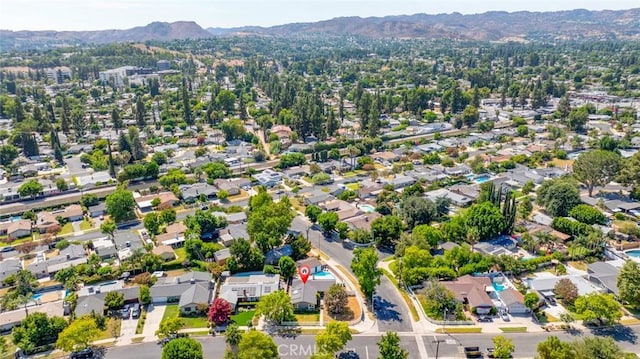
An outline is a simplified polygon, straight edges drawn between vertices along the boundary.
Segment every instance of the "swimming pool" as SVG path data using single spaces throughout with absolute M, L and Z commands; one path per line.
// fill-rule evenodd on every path
M 376 209 L 372 206 L 368 204 L 361 204 L 359 207 L 360 209 L 366 213 L 373 213 L 375 210 Z
M 34 301 L 39 299 L 43 296 L 42 295 L 41 293 L 36 293 L 38 294 L 34 294 L 32 297 L 32 301 L 33 299 Z
M 505 285 L 500 283 L 494 282 L 493 281 L 492 285 L 496 292 L 500 292 L 506 289 Z
M 638 258 L 640 258 L 640 250 L 638 249 L 634 249 L 636 250 L 629 250 L 625 252 L 628 256 Z
M 490 180 L 492 178 L 488 175 L 481 175 L 476 177 L 472 180 L 477 184 L 481 184 Z
M 326 271 L 319 271 L 321 272 L 317 272 L 312 275 L 313 279 L 317 279 L 315 278 L 322 279 L 335 279 L 334 275 L 330 272 Z

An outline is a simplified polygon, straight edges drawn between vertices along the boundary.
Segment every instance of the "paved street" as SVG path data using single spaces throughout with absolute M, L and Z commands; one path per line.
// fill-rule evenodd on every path
M 424 340 L 428 358 L 435 358 L 436 345 L 435 340 L 441 341 L 438 350 L 438 358 L 462 358 L 461 352 L 463 346 L 478 346 L 484 351 L 488 347 L 493 347 L 492 340 L 493 334 L 427 335 L 400 334 L 402 347 L 409 351 L 409 359 L 422 359 L 419 354 L 417 340 Z M 508 338 L 512 339 L 516 347 L 514 358 L 530 358 L 534 357 L 538 343 L 544 340 L 550 335 L 554 335 L 565 341 L 579 340 L 584 335 L 593 335 L 589 332 L 573 335 L 562 332 L 545 333 L 533 333 L 503 334 Z M 308 358 L 313 350 L 314 336 L 310 335 L 302 335 L 295 338 L 287 338 L 275 337 L 274 339 L 279 348 L 280 357 L 293 359 Z M 155 343 L 144 343 L 129 347 L 115 347 L 108 350 L 106 359 L 155 359 L 160 357 L 161 347 Z M 356 351 L 361 359 L 373 359 L 378 357 L 378 348 L 376 344 L 381 335 L 357 335 L 347 344 L 345 349 L 352 349 Z M 640 347 L 637 342 L 640 331 L 640 326 L 622 328 L 608 331 L 621 347 L 626 351 L 640 354 Z M 197 339 L 203 344 L 205 358 L 222 358 L 224 351 L 224 337 L 205 337 Z
M 378 287 L 377 294 L 380 298 L 378 306 L 374 308 L 380 331 L 409 332 L 413 331 L 410 314 L 403 299 L 391 282 L 385 276 L 381 276 L 381 283 Z M 341 242 L 326 239 L 321 232 L 312 228 L 309 231 L 309 239 L 313 246 L 317 247 L 331 258 L 341 265 L 351 273 L 350 267 L 353 256 L 352 250 L 344 248 Z M 301 217 L 295 217 L 292 227 L 306 235 L 306 220 Z M 378 252 L 380 259 L 384 259 L 391 254 Z

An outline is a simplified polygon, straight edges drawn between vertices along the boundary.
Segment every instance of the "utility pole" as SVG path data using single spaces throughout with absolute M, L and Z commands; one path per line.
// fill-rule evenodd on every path
M 439 347 L 440 343 L 445 342 L 445 340 L 443 339 L 437 339 L 432 342 L 437 344 L 436 345 L 435 359 L 438 359 L 439 351 Z

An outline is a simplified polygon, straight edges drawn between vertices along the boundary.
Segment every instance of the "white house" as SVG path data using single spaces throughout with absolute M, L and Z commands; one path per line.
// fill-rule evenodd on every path
M 224 284 L 221 284 L 219 296 L 229 302 L 233 307 L 240 301 L 244 302 L 253 301 L 257 301 L 263 296 L 271 293 L 280 289 L 280 276 L 277 274 L 265 274 L 261 272 L 250 272 L 237 274 L 227 278 Z

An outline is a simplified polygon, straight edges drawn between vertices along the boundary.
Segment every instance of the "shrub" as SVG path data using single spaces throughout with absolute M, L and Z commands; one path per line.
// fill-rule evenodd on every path
M 599 224 L 603 225 L 606 223 L 607 217 L 598 209 L 585 204 L 581 204 L 573 208 L 569 211 L 569 216 L 583 223 L 590 224 L 588 225 Z

